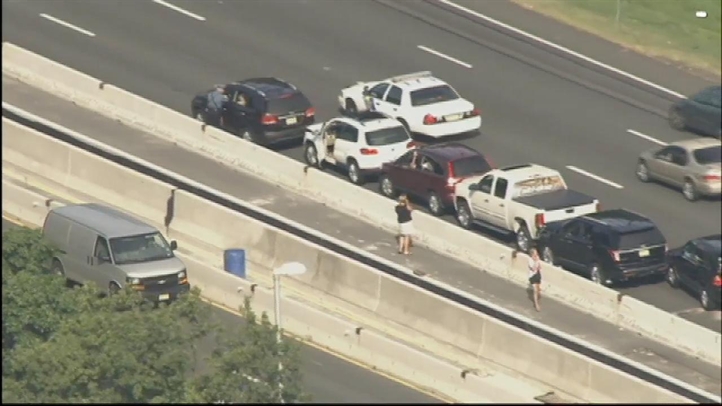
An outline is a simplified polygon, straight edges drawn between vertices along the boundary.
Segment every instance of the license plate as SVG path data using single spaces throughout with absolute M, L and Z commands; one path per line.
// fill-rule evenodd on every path
M 160 301 L 169 300 L 170 298 L 170 294 L 160 294 L 158 298 Z
M 448 121 L 455 121 L 459 120 L 464 116 L 461 114 L 452 114 L 454 115 L 449 115 L 445 116 L 445 120 Z
M 639 252 L 639 256 L 642 257 L 648 257 L 650 255 L 650 251 L 645 249 L 646 250 L 640 250 Z
M 292 118 L 287 118 L 285 122 L 286 122 L 286 125 L 293 125 L 297 123 L 298 121 L 299 120 L 295 117 L 290 117 Z

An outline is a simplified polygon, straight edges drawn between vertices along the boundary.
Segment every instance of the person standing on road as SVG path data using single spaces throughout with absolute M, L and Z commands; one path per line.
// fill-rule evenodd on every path
M 398 203 L 395 209 L 397 217 L 397 221 L 399 226 L 398 247 L 398 251 L 400 254 L 409 255 L 410 253 L 411 239 L 414 232 L 411 213 L 413 209 L 406 195 L 401 195 Z
M 540 286 L 541 282 L 541 261 L 538 252 L 536 248 L 531 248 L 529 260 L 528 259 L 529 282 L 533 291 L 533 300 L 536 311 L 540 311 L 540 304 L 541 290 Z
M 225 89 L 223 85 L 216 85 L 214 90 L 208 94 L 207 107 L 208 111 L 212 117 L 213 122 L 218 122 L 221 128 L 223 128 L 223 109 L 224 105 L 227 100 L 227 97 L 225 93 Z

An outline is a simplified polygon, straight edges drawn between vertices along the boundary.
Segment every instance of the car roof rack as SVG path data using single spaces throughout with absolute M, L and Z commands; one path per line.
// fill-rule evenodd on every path
M 433 77 L 432 71 L 422 71 L 418 72 L 400 75 L 389 78 L 390 82 L 397 83 L 417 79 L 428 78 Z

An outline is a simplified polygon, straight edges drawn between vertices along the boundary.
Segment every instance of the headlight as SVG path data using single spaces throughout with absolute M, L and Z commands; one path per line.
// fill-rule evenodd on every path
M 127 282 L 131 285 L 139 285 L 140 283 L 140 279 L 138 278 L 127 278 Z
M 178 273 L 178 279 L 182 279 L 186 278 L 186 272 L 184 271 L 182 271 Z

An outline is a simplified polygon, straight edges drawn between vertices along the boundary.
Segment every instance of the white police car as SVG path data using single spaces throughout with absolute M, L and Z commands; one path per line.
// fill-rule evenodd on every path
M 411 132 L 433 137 L 441 137 L 480 130 L 482 118 L 479 110 L 470 102 L 463 98 L 447 83 L 433 76 L 431 72 L 426 71 L 393 77 L 379 81 L 361 82 L 343 89 L 338 99 L 341 108 L 350 115 L 366 111 L 376 111 L 398 119 Z
M 353 118 L 347 117 L 337 117 L 326 122 L 308 126 L 304 138 L 304 158 L 308 165 L 320 168 L 327 164 L 347 169 L 350 182 L 360 185 L 364 183 L 367 175 L 380 172 L 383 163 L 396 160 L 409 149 L 414 147 L 414 143 L 405 127 L 397 120 L 378 113 L 365 113 Z

